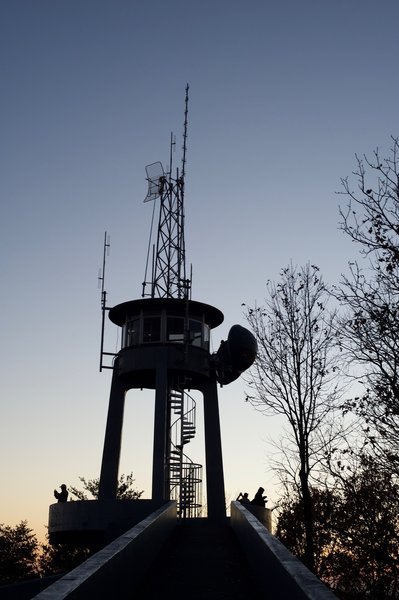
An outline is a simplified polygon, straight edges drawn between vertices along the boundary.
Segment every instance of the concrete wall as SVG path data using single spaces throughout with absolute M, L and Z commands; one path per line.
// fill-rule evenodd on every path
M 65 542 L 80 543 L 90 542 L 92 538 L 101 545 L 111 541 L 141 521 L 163 505 L 165 501 L 159 502 L 148 499 L 138 500 L 89 500 L 58 503 L 52 504 L 49 509 L 49 525 L 48 530 L 51 543 L 61 543 Z
M 85 600 L 92 598 L 99 600 L 104 599 L 129 597 L 159 552 L 163 544 L 173 530 L 177 522 L 176 502 L 169 502 L 80 565 L 33 598 L 37 600 Z
M 249 503 L 244 505 L 246 509 L 250 512 L 267 528 L 270 533 L 273 533 L 272 526 L 272 510 L 259 506 L 254 505 Z
M 237 536 L 251 566 L 260 588 L 267 598 L 271 597 L 275 600 L 329 600 L 337 599 L 335 595 L 273 536 L 260 521 L 239 502 L 231 502 L 231 525 Z

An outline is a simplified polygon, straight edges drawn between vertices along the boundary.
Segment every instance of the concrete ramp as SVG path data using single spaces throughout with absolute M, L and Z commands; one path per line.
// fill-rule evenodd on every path
M 176 519 L 176 503 L 169 502 L 42 592 L 35 596 L 36 600 L 66 600 L 150 598 L 189 598 L 193 600 L 246 600 L 253 597 L 265 600 L 334 600 L 336 596 L 279 542 L 258 519 L 238 502 L 233 502 L 231 506 L 231 517 L 217 520 L 205 519 Z
M 131 598 L 188 598 L 192 600 L 246 600 L 250 598 L 260 598 L 259 590 L 249 564 L 231 527 L 227 518 L 224 523 L 217 523 L 202 518 L 181 520 L 166 544 L 162 553 L 152 566 L 142 585 L 137 589 L 137 596 L 132 594 Z

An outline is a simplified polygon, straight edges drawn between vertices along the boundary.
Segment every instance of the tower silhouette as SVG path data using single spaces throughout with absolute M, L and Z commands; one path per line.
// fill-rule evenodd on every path
M 105 234 L 101 297 L 103 319 L 100 370 L 105 367 L 104 356 L 111 354 L 103 350 L 105 314 L 108 313 L 110 321 L 121 329 L 121 348 L 114 356 L 112 378 L 100 477 L 98 502 L 110 505 L 117 500 L 118 478 L 126 391 L 133 389 L 150 389 L 155 391 L 155 400 L 151 500 L 158 505 L 175 498 L 179 516 L 199 516 L 201 504 L 200 486 L 202 479 L 201 466 L 191 461 L 185 453 L 185 446 L 195 434 L 195 401 L 190 394 L 191 390 L 199 391 L 203 398 L 206 475 L 207 518 L 219 520 L 225 517 L 225 495 L 217 385 L 230 383 L 252 364 L 256 354 L 256 340 L 249 331 L 238 325 L 234 325 L 216 353 L 210 353 L 210 332 L 223 322 L 224 316 L 218 308 L 191 299 L 191 279 L 186 273 L 184 226 L 184 203 L 188 102 L 188 85 L 186 89 L 182 161 L 180 168 L 172 169 L 172 150 L 175 143 L 171 135 L 169 169 L 165 172 L 160 162 L 147 166 L 148 193 L 145 201 L 160 202 L 156 243 L 153 248 L 151 276 L 147 282 L 148 258 L 141 298 L 127 301 L 112 307 L 107 307 L 107 294 L 104 289 L 105 253 L 110 245 Z M 54 508 L 58 515 L 65 509 Z

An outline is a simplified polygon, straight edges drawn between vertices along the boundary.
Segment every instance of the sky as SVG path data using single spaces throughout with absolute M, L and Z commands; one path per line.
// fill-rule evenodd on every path
M 355 153 L 389 152 L 391 135 L 398 135 L 399 84 L 397 74 L 399 3 L 395 0 L 278 0 L 145 0 L 0 0 L 1 137 L 0 218 L 0 353 L 0 523 L 14 525 L 25 519 L 42 539 L 55 486 L 79 484 L 78 476 L 93 478 L 99 475 L 110 386 L 111 371 L 99 372 L 101 312 L 97 279 L 105 230 L 111 236 L 105 283 L 109 306 L 140 297 L 153 207 L 143 203 L 146 193 L 145 166 L 158 160 L 167 166 L 171 131 L 176 135 L 176 159 L 181 160 L 185 83 L 190 85 L 185 205 L 187 263 L 193 265 L 193 299 L 218 307 L 225 315 L 224 323 L 212 332 L 214 352 L 233 324 L 246 325 L 242 304 L 263 303 L 268 279 L 276 280 L 286 264 L 318 264 L 327 284 L 337 283 L 358 251 L 339 231 L 340 180 L 355 169 Z M 245 400 L 245 383 L 242 379 L 222 388 L 219 394 L 227 500 L 246 490 L 251 496 L 262 484 L 272 506 L 279 496 L 269 462 L 272 451 L 268 441 L 281 435 L 281 418 L 261 416 Z M 120 473 L 134 472 L 136 486 L 150 498 L 153 415 L 153 393 L 132 391 L 127 396 Z M 203 462 L 203 431 L 199 407 L 199 431 L 189 453 L 194 462 Z M 118 329 L 110 323 L 106 329 L 106 351 L 118 351 Z

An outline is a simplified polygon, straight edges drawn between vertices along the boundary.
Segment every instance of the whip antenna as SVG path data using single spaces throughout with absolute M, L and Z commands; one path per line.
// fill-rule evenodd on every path
M 189 98 L 188 94 L 189 90 L 189 84 L 186 85 L 185 104 L 184 120 L 183 141 L 183 146 L 182 151 L 183 149 L 182 162 L 182 179 L 184 183 L 185 176 L 186 155 L 187 147 L 187 141 L 188 119 L 188 102 Z

